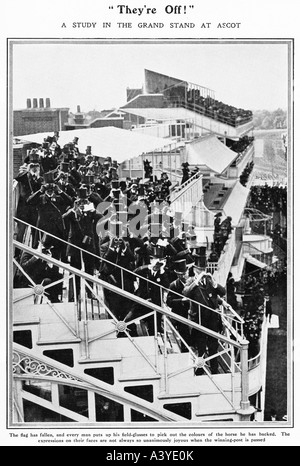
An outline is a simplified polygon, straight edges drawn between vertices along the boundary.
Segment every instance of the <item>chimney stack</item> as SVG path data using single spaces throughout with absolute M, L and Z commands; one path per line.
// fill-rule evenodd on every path
M 38 107 L 38 103 L 37 98 L 33 98 L 33 108 L 37 108 Z
M 50 106 L 50 98 L 46 98 L 46 108 L 50 108 L 51 104 Z
M 29 98 L 27 98 L 27 109 L 30 109 L 31 107 L 31 99 Z
M 40 108 L 44 108 L 44 100 L 45 99 L 41 98 L 39 100 L 39 106 Z

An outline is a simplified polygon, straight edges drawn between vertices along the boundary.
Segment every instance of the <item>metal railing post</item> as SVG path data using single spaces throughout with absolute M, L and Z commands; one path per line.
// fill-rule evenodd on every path
M 241 400 L 240 404 L 241 408 L 237 411 L 240 415 L 242 421 L 248 421 L 251 415 L 255 412 L 255 408 L 250 406 L 249 395 L 249 382 L 248 359 L 248 351 L 249 341 L 244 339 L 241 343 L 241 352 L 240 356 L 241 362 Z

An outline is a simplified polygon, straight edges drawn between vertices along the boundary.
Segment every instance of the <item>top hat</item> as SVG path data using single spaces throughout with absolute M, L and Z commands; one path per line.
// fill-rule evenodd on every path
M 150 257 L 153 257 L 161 259 L 165 257 L 165 247 L 156 245 L 152 245 L 149 253 Z
M 108 158 L 107 156 L 104 160 L 104 164 L 105 163 L 107 162 L 111 164 L 112 162 L 112 158 L 108 156 Z
M 186 273 L 187 270 L 186 259 L 180 259 L 182 260 L 175 261 L 174 271 L 178 274 L 182 274 Z
M 91 146 L 87 146 L 86 149 L 86 155 L 91 155 Z
M 219 212 L 215 214 L 215 217 L 220 217 L 223 215 L 221 214 L 223 213 Z
M 112 180 L 111 183 L 111 188 L 114 189 L 119 189 L 120 187 L 120 185 L 119 180 Z
M 184 251 L 186 249 L 184 245 L 183 244 L 182 239 L 178 237 L 176 237 L 173 241 L 172 243 L 177 252 Z
M 78 190 L 78 199 L 87 199 L 88 195 L 87 197 L 87 188 L 85 187 L 80 187 Z
M 60 165 L 60 170 L 64 173 L 68 173 L 69 171 L 69 163 L 67 162 L 61 162 Z
M 83 175 L 82 178 L 82 182 L 86 184 L 93 184 L 94 182 L 94 175 Z
M 32 149 L 29 154 L 29 158 L 30 162 L 36 163 L 39 162 L 39 155 L 36 150 L 37 149 Z
M 76 137 L 74 137 L 72 142 L 75 144 L 78 142 L 79 138 L 75 136 Z
M 188 249 L 184 249 L 186 250 L 179 251 L 174 257 L 174 263 L 178 261 L 179 260 L 185 259 L 186 260 L 186 264 L 189 265 L 193 264 L 195 262 L 194 260 L 194 256 L 191 255 Z
M 52 171 L 48 172 L 43 174 L 44 184 L 52 184 L 50 183 L 54 184 L 55 182 L 54 176 L 54 172 Z

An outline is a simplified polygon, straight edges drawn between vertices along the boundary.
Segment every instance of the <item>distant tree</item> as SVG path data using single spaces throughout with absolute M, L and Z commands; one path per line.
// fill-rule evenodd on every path
M 261 128 L 264 129 L 271 129 L 272 127 L 272 120 L 270 116 L 265 116 L 265 117 L 262 122 L 261 124 Z

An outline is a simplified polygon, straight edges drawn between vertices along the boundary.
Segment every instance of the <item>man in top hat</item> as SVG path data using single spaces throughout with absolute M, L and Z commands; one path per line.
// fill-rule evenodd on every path
M 68 194 L 74 201 L 76 197 L 76 193 L 75 188 L 70 181 L 74 180 L 73 179 L 71 175 L 70 177 L 69 170 L 69 162 L 61 162 L 59 166 L 59 169 L 57 177 L 55 179 L 56 182 L 58 187 L 67 194 Z
M 58 165 L 58 156 L 55 152 L 51 151 L 50 150 L 50 142 L 43 142 L 41 148 L 40 162 L 41 166 L 42 174 L 47 173 L 56 169 Z
M 78 144 L 79 138 L 75 136 L 72 141 L 74 155 L 75 157 L 80 155 L 80 150 L 79 152 Z
M 96 251 L 95 239 L 96 225 L 101 216 L 101 214 L 96 211 L 93 204 L 89 202 L 86 188 L 79 188 L 77 197 L 72 208 L 65 212 L 62 217 L 66 228 L 68 243 L 66 254 L 72 266 L 79 269 L 84 269 L 85 272 L 91 275 L 94 273 L 95 259 L 94 255 Z M 77 294 L 78 296 L 80 289 L 80 280 L 77 276 L 76 282 Z M 87 253 L 80 251 L 80 249 L 87 251 Z
M 189 302 L 188 298 L 183 296 L 182 293 L 186 283 L 188 276 L 188 269 L 186 263 L 186 259 L 182 259 L 175 262 L 174 270 L 177 276 L 177 277 L 170 285 L 170 290 L 168 293 L 166 303 L 171 309 L 171 311 L 180 316 L 184 317 L 188 319 Z M 188 326 L 179 322 L 175 320 L 171 320 L 173 324 L 185 342 L 190 346 L 190 330 Z M 188 350 L 182 342 L 181 348 L 182 352 L 188 352 Z
M 219 212 L 215 214 L 214 225 L 214 234 L 216 234 L 220 232 L 220 227 L 222 214 L 223 213 Z
M 195 302 L 191 302 L 190 315 L 191 319 L 205 327 L 219 333 L 222 329 L 221 315 L 213 310 L 217 310 L 222 302 L 222 298 L 226 293 L 226 289 L 215 281 L 211 275 L 203 270 L 195 277 L 191 278 L 187 281 L 182 294 Z M 218 350 L 218 340 L 199 331 L 192 329 L 191 336 L 192 345 L 198 352 L 198 356 L 201 357 L 207 352 L 209 356 L 215 355 Z M 217 358 L 210 359 L 210 367 L 212 375 L 218 373 L 218 363 Z M 200 322 L 199 319 L 199 308 L 200 310 Z M 200 306 L 196 304 L 199 302 Z
M 138 287 L 135 293 L 136 295 L 161 307 L 163 303 L 162 301 L 164 293 L 164 290 L 160 287 L 169 288 L 169 280 L 165 268 L 166 261 L 164 257 L 165 252 L 163 247 L 159 246 L 153 246 L 152 249 L 150 259 L 150 264 L 139 267 L 133 271 L 140 277 Z M 132 307 L 130 315 L 126 316 L 126 321 L 132 319 L 152 311 L 148 307 L 141 305 L 135 303 Z M 149 335 L 154 335 L 154 321 L 153 317 L 148 317 L 145 322 L 148 328 Z M 157 312 L 157 328 L 159 332 L 163 332 L 161 314 Z
M 70 205 L 71 207 L 73 203 L 73 199 L 60 189 L 55 182 L 54 176 L 54 172 L 44 173 L 42 187 L 30 196 L 27 201 L 28 205 L 34 206 L 37 210 L 38 215 L 36 227 L 58 237 L 58 238 L 65 239 L 65 230 L 62 215 Z M 53 248 L 52 255 L 57 259 L 62 259 L 65 247 L 64 243 L 50 236 Z M 37 236 L 34 241 L 36 245 L 41 233 L 37 231 Z
M 19 168 L 19 172 L 15 179 L 18 183 L 19 189 L 19 197 L 17 209 L 15 215 L 20 221 L 18 222 L 16 240 L 22 243 L 27 226 L 22 222 L 23 221 L 32 225 L 36 225 L 37 219 L 37 212 L 35 208 L 26 202 L 30 196 L 30 195 L 38 191 L 41 187 L 43 179 L 40 176 L 39 163 L 30 163 L 27 165 L 25 164 Z M 17 256 L 19 255 L 19 251 L 15 250 Z M 32 229 L 32 235 L 35 233 Z
M 39 164 L 40 160 L 40 155 L 38 151 L 39 150 L 34 148 L 28 151 L 27 150 L 27 154 L 24 160 L 24 164 L 34 163 L 35 164 Z
M 134 255 L 130 247 L 126 233 L 121 222 L 116 220 L 110 222 L 110 240 L 100 245 L 100 256 L 104 259 L 100 264 L 100 277 L 109 283 L 130 293 L 134 293 L 134 275 L 127 271 L 132 271 L 134 268 Z M 108 307 L 118 320 L 124 320 L 132 305 L 132 301 L 125 298 L 118 294 L 104 288 L 104 294 Z M 124 271 L 120 271 L 122 267 Z

